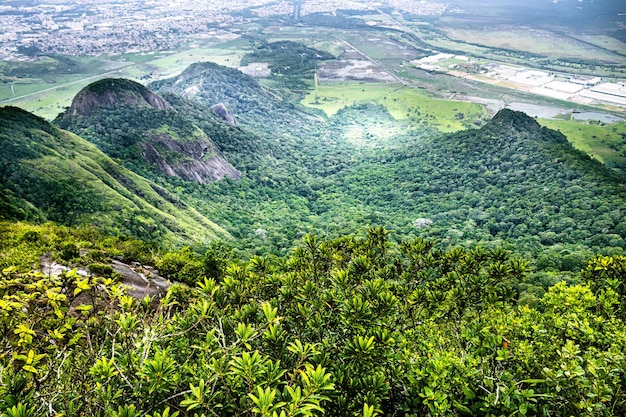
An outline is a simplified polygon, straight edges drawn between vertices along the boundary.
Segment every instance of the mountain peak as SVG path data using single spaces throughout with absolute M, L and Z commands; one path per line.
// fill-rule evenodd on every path
M 541 127 L 534 118 L 530 117 L 524 112 L 512 110 L 507 108 L 503 108 L 493 117 L 490 124 L 492 125 L 496 125 L 508 128 L 512 127 L 518 130 L 539 131 Z
M 138 106 L 149 106 L 158 110 L 171 110 L 172 108 L 168 102 L 139 83 L 126 79 L 121 79 L 107 78 L 95 82 L 82 89 L 75 97 L 71 105 L 66 114 L 71 115 L 90 115 L 95 108 L 102 107 L 108 108 L 115 107 L 121 104 L 128 104 Z
M 559 132 L 543 127 L 532 117 L 523 112 L 504 108 L 497 113 L 488 124 L 481 129 L 491 131 L 498 135 L 509 136 L 513 132 L 519 132 L 528 135 L 538 141 L 563 144 L 568 144 L 567 138 Z
M 54 128 L 46 121 L 42 118 L 18 107 L 7 106 L 5 107 L 0 107 L 0 126 L 11 124 L 28 125 L 50 133 Z

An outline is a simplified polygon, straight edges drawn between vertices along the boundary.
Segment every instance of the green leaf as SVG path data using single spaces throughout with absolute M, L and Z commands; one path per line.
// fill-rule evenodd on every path
M 461 385 L 461 388 L 467 399 L 471 401 L 472 400 L 476 397 L 475 393 L 468 387 L 464 385 Z

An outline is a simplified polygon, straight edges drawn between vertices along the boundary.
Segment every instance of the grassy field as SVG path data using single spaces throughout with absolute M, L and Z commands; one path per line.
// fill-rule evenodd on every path
M 626 63 L 624 58 L 564 36 L 556 35 L 549 31 L 521 29 L 511 29 L 466 30 L 456 29 L 445 29 L 450 38 L 458 41 L 479 44 L 497 48 L 519 50 L 556 58 L 574 58 L 578 59 Z
M 613 51 L 624 54 L 626 50 L 626 43 L 620 41 L 612 37 L 604 35 L 595 35 L 583 34 L 577 35 L 575 34 L 570 36 L 572 36 L 585 42 Z
M 428 39 L 428 43 L 435 48 L 440 48 L 446 50 L 457 51 L 465 54 L 478 56 L 483 57 L 489 55 L 490 50 L 488 48 L 465 43 L 456 41 L 443 37 L 438 37 L 434 38 Z
M 177 75 L 192 63 L 203 61 L 211 61 L 226 66 L 237 67 L 248 46 L 248 41 L 239 38 L 213 46 L 198 45 L 179 51 L 162 51 L 151 53 L 137 53 L 98 58 L 86 57 L 82 58 L 72 57 L 71 72 L 65 72 L 61 65 L 50 59 L 44 61 L 47 67 L 44 71 L 41 61 L 30 63 L 0 63 L 0 71 L 3 75 L 4 84 L 0 84 L 0 106 L 7 105 L 17 106 L 50 120 L 57 116 L 65 107 L 70 105 L 73 98 L 81 89 L 90 83 L 106 77 L 127 78 L 144 83 Z M 23 74 L 20 78 L 8 76 L 11 72 Z
M 66 107 L 70 105 L 73 98 L 84 86 L 99 79 L 107 77 L 118 77 L 122 76 L 120 72 L 124 65 L 130 65 L 122 63 L 117 67 L 121 69 L 111 70 L 111 65 L 103 65 L 100 70 L 95 72 L 86 69 L 84 73 L 58 76 L 53 82 L 38 78 L 25 78 L 13 83 L 13 91 L 10 84 L 0 85 L 0 106 L 9 105 L 20 107 L 46 119 L 51 120 Z
M 565 135 L 573 146 L 612 168 L 619 168 L 626 174 L 626 123 L 619 123 L 608 125 L 594 124 L 577 121 L 569 120 L 538 119 L 538 122 L 542 125 L 555 130 L 558 130 Z
M 32 96 L 26 97 L 6 103 L 0 105 L 10 105 L 22 108 L 48 120 L 54 119 L 59 113 L 63 111 L 65 107 L 70 105 L 73 98 L 86 83 L 84 82 L 76 82 L 76 83 L 59 87 L 46 91 L 37 93 Z M 94 82 L 97 78 L 92 79 Z
M 323 110 L 328 116 L 332 116 L 342 108 L 361 103 L 378 103 L 384 106 L 396 120 L 406 120 L 416 123 L 427 123 L 444 132 L 449 132 L 461 130 L 487 118 L 485 107 L 473 103 L 435 99 L 427 92 L 421 89 L 406 87 L 396 84 L 368 83 L 350 82 L 332 83 L 322 83 L 316 92 L 312 91 L 301 101 L 305 105 Z

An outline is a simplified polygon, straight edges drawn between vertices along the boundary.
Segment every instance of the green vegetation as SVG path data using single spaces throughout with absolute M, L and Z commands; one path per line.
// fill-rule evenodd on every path
M 172 285 L 161 301 L 131 298 L 115 278 L 80 276 L 75 270 L 51 276 L 10 266 L 2 268 L 0 292 L 0 325 L 5 336 L 0 343 L 0 414 L 5 416 L 69 415 L 110 416 L 315 416 L 430 415 L 434 416 L 499 415 L 614 416 L 626 413 L 625 376 L 624 290 L 619 278 L 626 272 L 626 257 L 595 257 L 577 277 L 578 284 L 560 282 L 549 287 L 535 305 L 528 305 L 519 294 L 528 278 L 526 262 L 501 249 L 487 250 L 481 248 L 441 250 L 435 243 L 416 238 L 393 244 L 384 228 L 371 228 L 363 238 L 347 236 L 325 242 L 307 234 L 287 258 L 255 257 L 248 260 L 232 259 L 225 248 L 213 247 L 199 264 L 187 250 L 157 256 L 171 274 L 186 274 L 190 285 Z M 22 244 L 42 252 L 53 242 L 77 247 L 74 234 L 85 244 L 102 238 L 61 228 L 1 224 L 0 249 Z M 100 245 L 100 254 L 112 249 Z
M 548 31 L 537 30 L 531 31 L 519 29 L 500 30 L 496 29 L 480 30 L 463 30 L 455 28 L 446 29 L 446 34 L 451 38 L 458 41 L 477 44 L 482 44 L 490 47 L 523 51 L 529 51 L 549 57 L 563 59 L 595 60 L 600 65 L 607 63 L 613 64 L 618 62 L 622 64 L 626 63 L 623 56 L 598 48 L 592 48 L 589 44 L 566 38 L 566 36 Z
M 310 48 L 302 44 L 290 41 L 282 41 L 269 43 L 262 40 L 254 49 L 254 51 L 244 55 L 241 61 L 241 65 L 245 66 L 255 62 L 267 63 L 272 73 L 272 77 L 281 81 L 285 87 L 293 89 L 309 89 L 304 80 L 313 78 L 313 73 L 320 61 L 332 59 L 335 58 L 331 54 Z
M 426 125 L 401 130 L 384 107 L 369 104 L 347 107 L 333 115 L 326 123 L 302 125 L 301 120 L 309 116 L 287 107 L 247 80 L 230 102 L 242 126 L 257 133 L 255 153 L 251 155 L 228 146 L 227 136 L 215 137 L 227 158 L 236 158 L 244 177 L 240 182 L 214 183 L 202 189 L 177 183 L 204 214 L 224 225 L 235 236 L 240 247 L 254 248 L 258 255 L 270 250 L 283 255 L 293 241 L 307 232 L 328 236 L 357 231 L 365 225 L 382 224 L 405 235 L 413 234 L 445 241 L 450 244 L 510 245 L 517 252 L 537 260 L 550 253 L 554 263 L 540 262 L 542 270 L 576 270 L 581 263 L 570 263 L 569 258 L 586 259 L 595 252 L 620 253 L 624 247 L 624 230 L 623 222 L 624 192 L 616 175 L 571 147 L 563 136 L 540 127 L 535 121 L 520 113 L 505 111 L 481 129 L 440 136 Z M 202 84 L 202 93 L 194 98 L 209 105 L 227 88 L 212 70 L 213 81 Z M 183 77 L 160 85 L 172 85 L 182 91 L 189 85 Z M 419 217 L 433 221 L 428 227 L 417 228 L 412 225 Z M 251 98 L 264 106 L 248 114 Z M 394 103 L 394 91 L 385 90 L 389 95 L 381 102 Z M 381 86 L 366 93 L 381 95 L 384 90 Z
M 114 257 L 128 263 L 137 262 L 149 264 L 154 262 L 153 254 L 157 253 L 158 249 L 152 244 L 123 236 L 112 237 L 104 234 L 97 228 L 93 226 L 85 226 L 73 227 L 61 226 L 50 222 L 40 225 L 21 222 L 11 222 L 3 220 L 0 223 L 0 270 L 8 269 L 18 273 L 27 273 L 42 267 L 41 262 L 42 258 L 47 257 L 54 261 L 67 266 L 86 266 L 105 262 Z
M 457 131 L 481 124 L 486 117 L 486 112 L 482 106 L 472 103 L 435 99 L 427 91 L 419 89 L 390 84 L 349 82 L 343 83 L 321 83 L 318 89 L 310 92 L 302 101 L 304 105 L 323 110 L 329 117 L 335 114 L 341 109 L 356 104 L 373 103 L 382 104 L 397 121 L 409 121 L 413 124 L 426 124 L 431 125 L 444 132 Z
M 52 119 L 68 105 L 76 93 L 86 84 L 103 74 L 124 68 L 129 63 L 100 58 L 85 57 L 83 58 L 69 57 L 58 55 L 51 55 L 32 62 L 0 62 L 0 100 L 9 100 L 10 104 L 19 106 L 48 119 Z
M 623 122 L 610 125 L 595 123 L 584 123 L 566 120 L 553 120 L 541 119 L 539 122 L 544 126 L 559 131 L 565 135 L 574 147 L 583 151 L 611 168 L 619 170 L 626 174 L 626 126 Z
M 201 61 L 214 61 L 224 65 L 237 66 L 244 53 L 241 49 L 248 48 L 248 41 L 237 40 L 224 43 L 218 40 L 208 40 L 209 47 L 201 46 L 174 52 L 162 52 L 133 54 L 105 57 L 67 57 L 55 55 L 32 62 L 0 62 L 0 100 L 7 100 L 8 104 L 18 106 L 48 120 L 52 120 L 70 104 L 74 96 L 89 83 L 108 76 L 124 77 L 139 80 L 152 80 L 175 75 L 193 63 Z
M 305 36 L 314 46 L 317 27 L 301 26 L 275 32 L 282 40 L 250 45 L 246 37 L 231 41 L 213 59 L 229 65 L 267 61 L 274 75 L 261 83 L 237 71 L 211 63 L 196 63 L 177 76 L 150 84 L 160 97 L 135 82 L 111 79 L 88 86 L 83 92 L 100 96 L 81 111 L 75 105 L 52 123 L 13 107 L 0 108 L 0 373 L 0 417 L 71 416 L 121 417 L 296 416 L 455 416 L 472 415 L 603 416 L 626 415 L 626 293 L 626 237 L 624 171 L 624 124 L 604 126 L 567 121 L 535 120 L 519 112 L 502 110 L 489 122 L 481 105 L 437 99 L 432 91 L 475 88 L 460 81 L 433 77 L 421 88 L 379 83 L 324 83 L 312 89 L 313 69 L 331 56 L 295 41 Z M 366 27 L 362 21 L 339 12 L 334 18 L 310 13 L 301 22 L 359 29 L 346 38 L 359 52 L 324 30 L 322 44 L 338 54 L 351 54 L 389 71 L 424 45 L 408 32 Z M 148 81 L 216 51 L 201 47 L 188 52 L 129 55 L 117 63 Z M 197 147 L 202 163 L 224 156 L 218 170 L 234 164 L 242 177 L 199 184 L 166 170 L 194 160 Z M 172 283 L 160 296 L 133 297 L 128 278 L 116 269 L 120 264 L 141 265 L 149 280 L 162 275 Z M 527 59 L 530 53 L 465 44 L 478 54 L 504 54 L 506 60 Z M 218 118 L 209 108 L 218 103 L 232 110 L 237 125 Z M 431 37 L 459 46 L 426 24 L 418 26 Z M 393 50 L 377 47 L 395 39 Z M 51 264 L 66 268 L 50 274 Z M 32 77 L 44 68 L 34 64 Z M 97 71 L 78 65 L 77 71 Z
M 1 212 L 3 219 L 39 220 L 43 218 L 67 225 L 93 224 L 111 233 L 131 234 L 146 239 L 161 239 L 163 243 L 190 240 L 205 241 L 228 235 L 225 231 L 160 187 L 120 166 L 90 143 L 68 132 L 58 129 L 42 119 L 17 108 L 0 108 L 0 179 L 3 193 L 10 198 L 9 203 L 3 203 L 14 209 Z
M 385 103 L 390 107 L 372 104 L 347 105 L 327 119 L 309 109 L 292 105 L 286 97 L 265 88 L 241 73 L 212 64 L 198 64 L 174 79 L 153 84 L 177 111 L 164 113 L 148 107 L 126 107 L 101 110 L 89 117 L 60 119 L 61 125 L 86 137 L 133 170 L 150 178 L 229 231 L 236 239 L 235 246 L 239 254 L 251 253 L 284 255 L 307 232 L 335 238 L 343 233 L 356 233 L 365 226 L 383 225 L 406 236 L 430 237 L 449 245 L 503 245 L 534 260 L 541 272 L 576 271 L 593 253 L 623 253 L 625 230 L 623 222 L 624 193 L 618 176 L 571 148 L 563 136 L 545 129 L 523 114 L 505 110 L 483 128 L 443 135 L 437 133 L 428 114 L 447 114 L 431 99 L 418 100 L 426 94 L 419 90 L 352 84 L 346 84 L 345 94 L 361 86 L 363 96 Z M 174 140 L 189 140 L 202 132 L 243 175 L 240 181 L 222 181 L 201 185 L 163 176 L 142 161 L 140 144 L 146 135 L 166 132 Z M 235 128 L 208 116 L 206 107 L 222 101 L 233 110 L 239 126 Z M 459 128 L 481 114 L 472 114 L 465 108 L 453 107 L 448 114 Z M 192 101 L 175 96 L 191 88 L 198 92 Z M 389 114 L 411 105 L 408 114 Z M 426 227 L 414 223 L 419 219 L 428 219 Z M 404 116 L 406 125 L 400 126 L 397 119 Z

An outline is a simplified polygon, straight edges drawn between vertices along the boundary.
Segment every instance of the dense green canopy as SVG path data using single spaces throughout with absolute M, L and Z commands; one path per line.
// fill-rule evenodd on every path
M 520 302 L 517 289 L 526 276 L 526 262 L 503 250 L 461 249 L 440 250 L 436 243 L 415 238 L 395 245 L 384 228 L 373 228 L 364 239 L 347 236 L 325 242 L 307 234 L 297 248 L 286 258 L 258 257 L 237 261 L 225 247 L 214 246 L 201 258 L 186 249 L 157 258 L 160 269 L 190 285 L 173 285 L 159 302 L 128 297 L 114 274 L 100 267 L 100 275 L 84 277 L 72 270 L 53 277 L 12 266 L 3 270 L 0 291 L 0 326 L 5 336 L 0 343 L 0 414 L 4 416 L 73 415 L 106 416 L 215 416 L 250 415 L 273 416 L 476 415 L 613 416 L 626 414 L 626 350 L 624 287 L 626 257 L 596 257 L 579 276 L 580 284 L 568 286 L 564 281 L 550 287 L 535 308 Z M 92 253 L 70 259 L 76 265 L 117 253 L 134 260 L 142 251 L 129 252 L 123 242 L 105 242 L 83 231 L 3 225 L 2 251 L 19 246 L 32 253 L 79 236 Z M 13 260 L 4 256 L 5 265 Z

